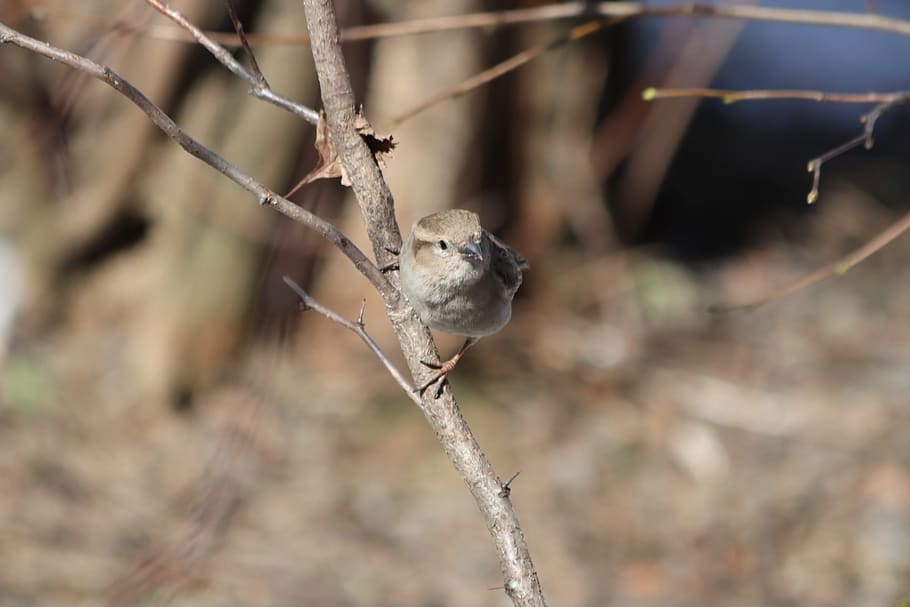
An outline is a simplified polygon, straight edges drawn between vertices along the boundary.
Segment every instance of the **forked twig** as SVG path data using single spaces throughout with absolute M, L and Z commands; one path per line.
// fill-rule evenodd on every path
M 202 30 L 191 23 L 179 12 L 159 0 L 144 0 L 148 4 L 186 30 L 221 63 L 234 74 L 249 83 L 251 92 L 253 96 L 286 110 L 314 125 L 318 122 L 319 115 L 317 111 L 279 95 L 270 89 L 253 58 L 252 64 L 259 76 L 247 69 L 230 54 L 225 48 L 214 41 Z
M 880 103 L 871 110 L 860 117 L 860 121 L 864 126 L 862 134 L 832 149 L 817 157 L 810 160 L 806 169 L 813 174 L 813 183 L 812 188 L 807 196 L 807 201 L 810 205 L 817 200 L 818 196 L 821 168 L 824 163 L 851 150 L 861 146 L 868 150 L 874 146 L 873 134 L 877 121 L 883 114 L 895 106 L 906 102 L 910 97 L 909 93 L 898 93 L 894 98 Z
M 841 144 L 810 160 L 806 169 L 813 174 L 813 185 L 807 196 L 807 202 L 812 205 L 818 198 L 821 169 L 823 164 L 851 150 L 861 146 L 868 150 L 874 145 L 873 134 L 878 119 L 886 112 L 896 106 L 910 101 L 910 91 L 901 91 L 889 93 L 865 93 L 859 94 L 801 90 L 754 90 L 738 91 L 718 89 L 694 88 L 672 88 L 664 89 L 649 87 L 642 92 L 642 98 L 647 101 L 662 99 L 699 97 L 721 99 L 726 103 L 756 100 L 772 100 L 791 99 L 838 103 L 873 103 L 877 104 L 874 108 L 860 117 L 860 122 L 865 126 L 861 134 Z
M 237 14 L 235 5 L 233 0 L 226 0 L 226 5 L 230 19 L 243 49 L 249 61 L 253 76 L 257 82 L 257 85 L 268 89 L 270 87 L 260 68 L 248 41 L 247 37 L 242 24 Z
M 808 171 L 813 174 L 813 185 L 807 196 L 807 203 L 814 203 L 818 197 L 822 164 L 858 147 L 872 148 L 874 130 L 879 118 L 893 107 L 910 101 L 910 91 L 901 91 L 889 93 L 865 93 L 859 94 L 801 90 L 749 90 L 741 91 L 701 88 L 677 89 L 662 89 L 651 87 L 643 90 L 642 97 L 646 100 L 699 97 L 721 99 L 726 103 L 755 100 L 796 99 L 836 103 L 876 103 L 875 107 L 861 116 L 860 121 L 864 126 L 861 134 L 808 161 Z M 710 311 L 719 313 L 745 309 L 752 309 L 780 299 L 805 288 L 812 286 L 835 275 L 841 275 L 891 242 L 910 228 L 910 213 L 897 221 L 881 233 L 848 255 L 817 270 L 784 287 L 749 302 L 737 304 L 720 304 L 708 307 Z
M 359 336 L 379 359 L 399 385 L 412 401 L 421 407 L 422 401 L 403 375 L 394 365 L 380 347 L 366 331 L 363 316 L 366 303 L 364 299 L 356 321 L 349 321 L 334 311 L 322 305 L 292 279 L 287 276 L 283 276 L 283 280 L 300 298 L 306 309 L 312 309 L 328 319 L 346 328 Z

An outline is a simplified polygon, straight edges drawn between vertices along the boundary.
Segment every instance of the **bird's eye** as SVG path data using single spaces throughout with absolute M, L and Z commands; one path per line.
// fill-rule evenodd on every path
M 440 250 L 447 250 L 448 246 L 446 242 L 443 240 L 438 241 L 438 243 Z

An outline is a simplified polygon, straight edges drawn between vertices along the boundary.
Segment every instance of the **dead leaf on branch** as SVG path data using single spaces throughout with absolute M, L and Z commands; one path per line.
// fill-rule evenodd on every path
M 343 185 L 350 185 L 339 161 L 338 155 L 331 144 L 324 111 L 320 111 L 319 118 L 316 127 L 316 133 L 314 145 L 319 157 L 316 166 L 284 196 L 288 198 L 298 191 L 301 187 L 318 179 L 341 177 Z
M 362 104 L 358 109 L 355 116 L 354 125 L 356 130 L 366 142 L 374 157 L 378 165 L 381 169 L 385 168 L 385 159 L 391 156 L 391 152 L 398 144 L 394 141 L 392 135 L 377 135 L 372 125 L 366 118 L 363 113 Z
M 319 156 L 318 164 L 284 197 L 290 197 L 303 186 L 316 180 L 320 179 L 340 177 L 342 185 L 350 187 L 351 183 L 332 144 L 324 113 L 322 110 L 316 128 L 316 135 L 314 145 Z M 385 160 L 397 144 L 391 136 L 379 136 L 365 117 L 361 106 L 356 113 L 354 127 L 366 142 L 380 168 L 385 168 Z

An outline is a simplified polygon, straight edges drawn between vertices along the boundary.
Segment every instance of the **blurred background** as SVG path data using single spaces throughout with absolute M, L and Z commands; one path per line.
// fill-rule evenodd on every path
M 511 493 L 548 599 L 552 605 L 893 605 L 910 594 L 910 240 L 901 238 L 847 274 L 752 311 L 712 315 L 709 305 L 753 300 L 849 253 L 907 213 L 910 113 L 898 106 L 879 121 L 873 150 L 854 150 L 824 165 L 819 202 L 807 207 L 807 161 L 861 133 L 860 115 L 872 108 L 800 102 L 641 101 L 645 86 L 811 89 L 856 92 L 910 89 L 910 38 L 853 29 L 687 18 L 638 19 L 560 47 L 468 95 L 444 101 L 392 128 L 392 120 L 434 93 L 525 49 L 559 38 L 580 20 L 352 41 L 345 48 L 356 92 L 375 128 L 400 142 L 385 171 L 403 231 L 424 214 L 455 206 L 477 210 L 486 226 L 523 253 L 531 263 L 507 329 L 474 347 L 450 378 L 464 413 L 501 478 L 521 470 Z M 356 336 L 312 313 L 301 314 L 280 276 L 288 274 L 341 314 L 354 317 L 365 296 L 367 328 L 403 367 L 381 303 L 349 262 L 314 234 L 255 204 L 253 198 L 163 137 L 137 109 L 105 85 L 9 45 L 0 47 L 0 571 L 0 605 L 508 605 L 492 544 L 475 506 L 419 413 Z M 247 87 L 140 0 L 5 0 L 0 6 L 2 23 L 110 66 L 173 116 L 188 132 L 279 193 L 287 191 L 316 163 L 313 127 L 248 95 Z M 260 65 L 275 91 L 318 108 L 318 91 L 308 47 L 281 38 L 306 32 L 298 0 L 236 0 Z M 343 27 L 539 5 L 535 2 L 341 0 L 335 3 Z M 335 181 L 305 186 L 293 200 L 339 225 L 366 250 L 368 244 L 351 194 Z M 765 6 L 870 12 L 910 19 L 910 7 L 900 0 L 760 3 Z M 206 30 L 232 32 L 223 2 L 174 1 L 173 6 Z M 444 356 L 458 348 L 459 337 L 438 336 Z

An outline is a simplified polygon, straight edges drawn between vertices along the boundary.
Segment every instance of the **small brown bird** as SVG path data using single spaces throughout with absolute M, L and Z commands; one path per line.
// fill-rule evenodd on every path
M 466 341 L 453 357 L 439 366 L 438 371 L 431 379 L 419 388 L 420 393 L 453 370 L 466 350 L 481 337 L 497 332 L 509 322 L 511 315 L 511 302 L 522 281 L 522 270 L 529 267 L 521 254 L 501 242 L 481 227 L 478 215 L 467 210 L 453 209 L 425 216 L 414 225 L 400 252 L 399 261 L 401 289 L 424 323 L 433 329 L 467 337 Z

